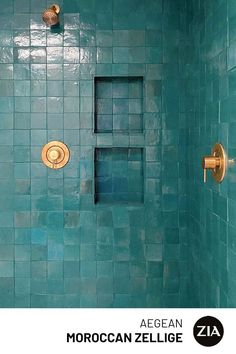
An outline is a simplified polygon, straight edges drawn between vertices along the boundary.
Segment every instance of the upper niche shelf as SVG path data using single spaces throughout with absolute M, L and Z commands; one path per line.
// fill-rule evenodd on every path
M 143 132 L 143 77 L 95 77 L 95 133 L 141 133 Z

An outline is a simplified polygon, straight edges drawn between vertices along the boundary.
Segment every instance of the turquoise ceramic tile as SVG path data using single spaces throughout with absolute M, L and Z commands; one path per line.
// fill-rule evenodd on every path
M 0 47 L 1 60 L 0 61 L 2 63 L 13 63 L 13 48 L 9 47 Z
M 34 48 L 30 50 L 30 59 L 31 63 L 41 63 L 52 62 L 54 61 L 48 60 L 48 58 L 47 53 L 45 49 L 46 48 L 38 47 L 34 47 Z M 18 60 L 22 59 L 27 62 L 28 57 L 27 56 L 28 53 L 25 53 L 25 51 L 22 53 L 25 55 L 21 55 Z M 23 49 L 22 50 L 23 52 Z
M 38 30 L 32 29 L 30 35 L 30 42 L 31 46 L 46 46 L 46 31 L 42 30 Z
M 63 59 L 64 59 L 63 62 L 68 63 L 79 63 L 80 57 L 80 49 L 76 47 L 66 47 L 64 48 Z M 62 60 L 60 61 L 53 61 L 56 62 L 61 62 Z
M 30 78 L 30 68 L 29 64 L 14 64 L 14 79 L 19 80 L 23 79 L 25 80 L 29 80 Z M 31 67 L 34 71 L 32 73 L 32 77 L 33 79 L 33 74 L 34 72 L 36 77 L 36 75 L 35 70 L 36 72 L 37 67 L 33 67 L 33 64 Z
M 113 294 L 113 279 L 110 277 L 102 277 L 97 279 L 96 289 L 98 296 L 104 294 L 104 289 L 106 289 L 105 293 L 106 295 L 111 294 L 109 295 Z
M 14 226 L 17 227 L 21 228 L 30 227 L 30 213 L 29 211 L 25 211 L 23 212 L 19 211 L 14 213 Z
M 68 29 L 64 31 L 64 46 L 71 47 L 75 47 L 79 45 L 79 32 L 76 30 L 70 29 L 72 30 Z M 62 45 L 62 38 L 58 44 Z M 55 41 L 55 40 L 56 39 L 52 38 L 54 44 Z M 49 45 L 48 40 L 49 38 L 47 36 L 47 42 Z
M 146 247 L 146 256 L 148 261 L 161 261 L 163 256 L 162 253 L 163 253 L 162 246 L 163 245 L 157 244 L 147 244 Z
M 46 262 L 44 261 L 35 261 L 31 262 L 31 276 L 34 278 L 38 278 L 38 279 L 47 277 L 46 276 L 47 269 L 46 266 Z
M 13 106 L 14 102 L 12 97 L 1 97 L 0 100 L 1 108 L 0 112 L 3 113 L 9 113 L 13 112 Z
M 31 141 L 32 145 L 42 145 L 46 144 L 46 130 L 32 130 L 31 133 Z
M 129 51 L 128 47 L 113 47 L 113 62 L 116 63 L 128 63 L 129 61 Z
M 80 31 L 80 45 L 88 47 L 95 46 L 95 36 L 96 34 L 94 30 L 85 30 L 85 29 Z
M 129 308 L 131 305 L 131 296 L 127 294 L 115 294 L 114 297 L 113 307 L 118 308 Z
M 130 48 L 129 53 L 129 63 L 143 63 L 145 60 L 145 47 L 132 47 L 134 48 Z M 155 63 L 159 61 L 157 60 L 155 60 Z
M 31 100 L 31 112 L 37 113 L 38 112 L 46 112 L 46 98 L 44 97 L 32 97 Z
M 138 277 L 136 278 L 131 278 L 131 293 L 138 297 L 146 294 L 146 278 Z M 143 299 L 139 302 L 144 303 L 145 303 L 145 300 Z M 135 303 L 134 306 L 135 308 Z
M 15 262 L 15 277 L 18 278 L 28 278 L 30 275 L 30 262 L 24 262 L 18 261 L 20 262 Z
M 93 308 L 97 307 L 97 296 L 93 295 L 81 295 L 80 300 L 80 307 L 83 308 L 83 307 L 86 308 Z
M 146 42 L 146 46 L 161 46 L 163 40 L 161 31 L 159 30 L 152 29 L 148 29 L 146 32 L 146 38 L 145 36 Z
M 0 130 L 0 145 L 4 145 L 8 146 L 13 144 L 13 131 L 11 130 L 7 130 L 3 129 L 5 130 Z
M 96 277 L 96 262 L 94 261 L 81 261 L 80 264 L 80 273 L 82 278 Z
M 102 63 L 106 64 L 108 63 L 112 63 L 112 59 L 113 55 L 112 54 L 112 48 L 106 47 L 108 48 L 102 47 L 103 48 L 98 47 L 97 50 L 97 63 Z
M 30 246 L 26 245 L 16 245 L 15 248 L 15 260 L 18 261 L 29 261 L 30 259 Z
M 79 65 L 68 64 L 64 64 L 63 67 L 63 74 L 64 80 L 78 80 L 80 76 L 80 75 L 79 71 L 80 67 Z M 54 80 L 55 78 L 57 76 L 54 76 Z
M 15 1 L 13 5 L 14 5 L 14 12 L 19 13 L 28 13 L 30 10 L 30 2 L 29 0 L 25 0 L 21 2 L 19 1 Z
M 62 261 L 63 259 L 64 252 L 63 245 L 61 244 L 53 243 L 51 242 L 48 244 L 47 255 L 48 260 L 53 260 Z
M 128 46 L 129 44 L 129 35 L 131 33 L 127 30 L 114 30 L 113 33 L 113 46 Z
M 25 211 L 30 209 L 30 196 L 23 195 L 25 196 L 15 196 L 14 200 L 15 210 L 18 211 Z
M 67 228 L 74 227 L 78 227 L 80 224 L 79 212 L 71 211 L 70 212 L 66 212 L 64 216 L 64 227 Z
M 29 113 L 23 112 L 25 113 L 15 113 L 14 116 L 15 119 L 14 120 L 15 128 L 18 129 L 24 129 L 22 130 L 30 129 L 30 113 Z
M 3 245 L 1 248 L 0 255 L 0 259 L 4 261 L 6 260 L 8 261 L 12 261 L 13 259 L 14 248 L 13 245 Z
M 111 47 L 112 45 L 113 40 L 112 31 L 110 30 L 97 30 L 96 33 L 96 45 L 99 47 Z
M 14 272 L 13 262 L 7 261 L 0 261 L 0 276 L 4 278 L 4 277 L 8 278 L 13 277 L 13 270 Z
M 64 96 L 79 96 L 79 82 L 75 81 L 64 81 Z M 56 80 L 54 83 L 55 88 L 57 85 L 58 87 L 58 83 Z M 62 93 L 63 91 L 61 90 L 59 95 L 57 96 L 61 96 L 63 95 Z M 53 83 L 52 81 L 51 84 Z M 49 82 L 48 83 L 49 85 Z M 62 83 L 63 85 L 63 82 Z M 53 93 L 53 90 L 52 91 Z
M 7 296 L 2 295 L 4 296 L 1 296 L 2 307 L 5 308 L 14 307 L 15 303 L 14 298 L 12 294 L 11 294 Z
M 46 96 L 46 82 L 42 80 L 32 80 L 31 83 L 31 96 Z M 50 94 L 50 90 L 48 90 L 48 94 Z
M 38 113 L 32 113 L 31 116 L 31 128 L 34 129 L 46 129 L 46 114 Z M 39 108 L 38 109 L 39 111 Z
M 96 253 L 96 249 L 95 245 L 83 244 L 81 244 L 80 253 L 80 257 L 81 261 L 84 261 L 88 259 L 89 258 L 94 258 Z
M 43 294 L 43 295 L 36 294 L 31 296 L 31 306 L 34 308 L 45 308 L 47 305 L 47 299 L 46 295 Z
M 13 82 L 10 80 L 2 80 L 0 84 L 0 90 L 1 96 L 12 96 L 13 94 Z
M 31 232 L 31 243 L 33 244 L 37 244 L 46 245 L 47 243 L 47 237 L 46 230 L 44 229 L 32 229 Z
M 0 149 L 0 154 L 1 156 L 0 161 L 3 162 L 12 162 L 13 160 L 13 148 L 10 146 L 1 146 Z
M 97 264 L 97 276 L 100 277 L 112 277 L 113 273 L 113 262 L 111 261 L 98 261 Z
M 112 75 L 115 76 L 127 76 L 129 72 L 129 65 L 124 63 L 120 64 L 121 63 L 116 63 L 112 65 Z
M 30 192 L 30 180 L 28 179 L 18 179 L 20 180 L 16 180 L 15 189 L 15 193 L 16 195 L 19 194 L 27 195 L 28 194 L 29 196 Z

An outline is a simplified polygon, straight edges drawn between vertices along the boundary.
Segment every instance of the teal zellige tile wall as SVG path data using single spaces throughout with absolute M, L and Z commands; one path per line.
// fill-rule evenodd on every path
M 189 229 L 190 243 L 191 281 L 190 286 L 195 306 L 204 307 L 236 307 L 236 288 L 235 275 L 236 253 L 235 243 L 236 235 L 236 218 L 235 167 L 229 167 L 226 177 L 220 185 L 215 183 L 209 173 L 207 183 L 203 185 L 203 174 L 200 165 L 201 157 L 210 153 L 213 145 L 217 142 L 222 142 L 230 159 L 236 159 L 236 137 L 235 133 L 236 121 L 236 83 L 235 79 L 236 67 L 236 4 L 234 0 L 203 0 L 199 2 L 192 1 L 188 2 L 188 34 L 193 46 L 194 59 L 188 67 L 189 87 L 187 99 L 192 107 L 188 114 L 189 118 L 189 177 L 188 182 L 190 201 L 190 218 Z
M 60 27 L 47 28 L 41 18 L 43 10 L 51 3 L 44 0 L 2 0 L 0 11 L 0 307 L 170 307 L 189 306 L 191 299 L 187 296 L 188 274 L 188 258 L 186 178 L 187 174 L 186 154 L 186 106 L 181 94 L 183 90 L 185 59 L 183 49 L 189 50 L 185 35 L 186 23 L 186 9 L 182 0 L 79 0 L 57 1 L 61 6 Z M 140 161 L 137 165 L 131 161 L 132 169 L 143 177 L 143 185 L 136 186 L 142 197 L 142 203 L 111 204 L 94 203 L 95 149 L 108 149 L 111 154 L 120 150 L 139 152 Z M 134 102 L 128 102 L 130 97 L 126 96 L 130 111 L 142 115 L 142 123 L 127 131 L 116 131 L 94 133 L 94 84 L 96 77 L 123 78 L 129 83 L 132 78 L 142 78 L 143 94 Z M 44 144 L 52 140 L 61 140 L 67 144 L 71 152 L 70 162 L 61 170 L 50 170 L 41 163 L 41 150 Z M 120 177 L 127 181 L 126 169 Z

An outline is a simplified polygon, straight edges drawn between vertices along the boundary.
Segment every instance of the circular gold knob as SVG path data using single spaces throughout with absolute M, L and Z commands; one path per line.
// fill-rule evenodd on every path
M 48 143 L 43 147 L 42 152 L 42 160 L 45 165 L 49 167 L 54 169 L 58 169 L 63 167 L 68 163 L 70 155 L 68 147 L 63 143 L 58 141 L 53 141 Z
M 49 161 L 53 163 L 59 163 L 63 160 L 64 156 L 64 152 L 62 148 L 59 146 L 53 146 L 47 150 L 47 156 Z
M 50 151 L 49 152 L 48 156 L 50 160 L 55 161 L 59 158 L 60 154 L 60 153 L 59 151 L 55 149 L 54 151 L 54 149 Z

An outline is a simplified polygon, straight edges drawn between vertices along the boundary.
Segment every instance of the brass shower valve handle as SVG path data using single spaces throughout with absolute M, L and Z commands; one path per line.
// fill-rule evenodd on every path
M 205 156 L 207 157 L 203 157 L 202 162 L 202 166 L 204 170 L 204 183 L 206 183 L 206 175 L 207 169 L 211 169 L 213 170 L 220 166 L 220 162 L 221 162 L 220 158 L 212 156 Z
M 204 172 L 204 183 L 206 183 L 207 171 L 209 168 L 212 172 L 212 175 L 216 182 L 220 183 L 221 182 L 222 182 L 225 176 L 227 165 L 227 159 L 226 154 L 222 145 L 218 143 L 216 144 L 215 144 L 212 150 L 212 156 L 207 156 L 203 157 L 202 161 L 202 165 Z
M 49 156 L 48 156 L 50 160 L 54 161 L 53 162 L 57 160 L 60 156 L 60 152 L 55 149 L 55 150 L 50 151 Z
M 44 146 L 42 150 L 42 160 L 45 165 L 53 169 L 59 169 L 65 166 L 68 162 L 70 157 L 70 153 L 68 148 L 63 142 L 57 141 L 51 141 Z

